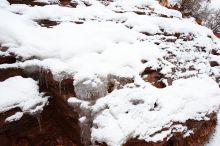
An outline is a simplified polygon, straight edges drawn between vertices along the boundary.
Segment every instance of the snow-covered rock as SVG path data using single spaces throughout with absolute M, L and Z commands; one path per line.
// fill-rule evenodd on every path
M 39 93 L 39 89 L 37 83 L 37 82 L 30 78 L 23 78 L 19 76 L 15 76 L 17 77 L 12 77 L 2 82 L 0 82 L 0 91 L 1 95 L 0 106 L 0 112 L 2 113 L 17 107 L 21 109 L 22 112 L 18 112 L 14 115 L 10 117 L 7 118 L 6 121 L 13 121 L 21 118 L 23 114 L 23 113 L 28 114 L 32 114 L 32 115 L 36 114 L 40 114 L 41 110 L 42 112 L 45 105 L 46 105 L 48 101 L 48 97 L 43 97 L 43 94 Z
M 132 88 L 126 87 L 122 89 L 115 91 L 107 96 L 97 101 L 93 108 L 95 113 L 99 113 L 95 117 L 92 130 L 92 141 L 106 142 L 109 146 L 119 146 L 123 144 L 129 139 L 138 137 L 141 140 L 157 142 L 158 141 L 163 141 L 164 138 L 168 139 L 172 137 L 172 133 L 175 133 L 173 129 L 177 126 L 176 130 L 179 132 L 183 132 L 187 137 L 193 134 L 193 129 L 187 129 L 189 128 L 180 124 L 174 125 L 175 122 L 185 123 L 187 119 L 202 120 L 208 120 L 209 118 L 204 116 L 218 109 L 220 101 L 220 91 L 218 85 L 212 80 L 208 78 L 204 79 L 200 78 L 192 78 L 190 79 L 175 81 L 173 85 L 164 89 L 155 89 L 150 87 L 138 88 Z M 157 133 L 158 131 L 166 126 L 171 127 L 161 133 Z
M 47 92 L 58 92 L 52 93 L 71 105 L 78 114 L 83 144 L 87 145 L 92 141 L 94 145 L 98 142 L 102 142 L 112 146 L 120 146 L 133 137 L 140 140 L 156 142 L 164 139 L 169 140 L 175 132 L 181 132 L 187 137 L 196 133 L 184 124 L 187 120 L 202 121 L 209 121 L 209 115 L 217 112 L 220 104 L 219 84 L 220 80 L 220 41 L 208 28 L 198 25 L 194 20 L 183 18 L 180 12 L 163 7 L 156 0 L 120 0 L 104 1 L 92 0 L 88 1 L 84 0 L 71 1 L 74 7 L 69 3 L 64 5 L 65 1 L 49 0 L 36 0 L 35 2 L 44 3 L 44 6 L 17 4 L 9 3 L 5 0 L 0 0 L 0 20 L 5 20 L 0 22 L 0 57 L 11 56 L 17 61 L 3 62 L 0 66 L 0 71 L 18 67 L 25 76 L 33 74 L 45 85 Z M 23 110 L 9 117 L 5 121 L 19 120 L 26 111 L 35 112 L 35 109 L 41 109 L 47 102 L 47 98 L 42 96 L 38 90 L 37 82 L 33 80 L 19 77 L 14 77 L 1 82 L 3 88 L 1 89 L 5 96 L 4 100 L 0 101 L 2 112 L 13 107 L 18 107 Z M 71 87 L 67 89 L 62 81 L 71 77 Z M 66 93 L 71 88 L 71 97 Z M 164 132 L 159 132 L 162 128 L 168 128 Z M 20 82 L 25 85 L 16 87 Z M 47 78 L 51 72 L 52 78 Z M 48 74 L 43 72 L 48 70 Z

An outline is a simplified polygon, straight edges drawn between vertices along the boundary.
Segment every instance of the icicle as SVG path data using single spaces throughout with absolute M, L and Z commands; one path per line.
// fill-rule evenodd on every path
M 39 68 L 39 86 L 41 86 L 42 85 L 41 80 L 41 68 Z
M 39 75 L 40 73 L 39 78 L 40 86 L 44 86 L 44 72 L 42 68 L 40 68 L 40 71 Z
M 60 80 L 59 83 L 59 92 L 61 96 L 62 93 L 62 80 Z
M 65 93 L 65 85 L 64 84 L 62 88 L 63 88 L 64 95 Z
M 46 87 L 48 90 L 48 82 L 46 78 L 45 77 Z
M 48 90 L 48 82 L 46 77 L 47 73 L 46 71 L 45 80 L 46 87 Z
M 42 131 L 41 119 L 41 115 L 39 114 L 38 114 L 34 117 L 36 117 L 38 124 L 40 132 Z
M 44 72 L 42 68 L 41 72 L 41 76 L 42 86 L 44 85 Z
M 85 120 L 80 123 L 81 131 L 81 142 L 85 145 L 89 145 L 90 144 L 91 132 L 90 130 L 92 125 L 92 120 L 91 122 L 90 116 L 88 117 L 86 117 Z

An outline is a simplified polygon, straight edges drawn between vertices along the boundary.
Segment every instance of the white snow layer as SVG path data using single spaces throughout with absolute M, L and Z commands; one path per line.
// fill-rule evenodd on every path
M 19 76 L 15 76 L 17 77 L 12 77 L 2 82 L 0 82 L 0 91 L 1 95 L 0 106 L 0 112 L 4 112 L 14 108 L 19 107 L 20 108 L 22 112 L 18 112 L 14 115 L 10 117 L 7 118 L 6 121 L 12 121 L 20 119 L 22 117 L 23 113 L 32 114 L 36 114 L 40 113 L 43 109 L 43 107 L 47 104 L 48 98 L 49 97 L 42 97 L 43 95 L 39 93 L 37 82 L 30 78 L 23 78 Z

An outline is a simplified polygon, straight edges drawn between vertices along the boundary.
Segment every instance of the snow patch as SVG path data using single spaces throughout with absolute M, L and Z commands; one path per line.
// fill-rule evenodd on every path
M 1 95 L 0 106 L 0 111 L 1 113 L 17 107 L 19 107 L 22 111 L 22 113 L 35 114 L 40 113 L 43 109 L 43 108 L 48 102 L 48 97 L 43 97 L 43 94 L 39 93 L 39 89 L 37 83 L 37 82 L 32 79 L 28 78 L 24 78 L 20 76 L 16 76 L 8 79 L 2 82 L 0 82 L 0 91 Z M 12 121 L 18 119 L 23 115 L 19 112 L 14 115 L 6 119 L 6 121 Z
M 23 112 L 16 112 L 15 114 L 5 119 L 5 122 L 12 122 L 17 121 L 21 119 L 23 115 Z

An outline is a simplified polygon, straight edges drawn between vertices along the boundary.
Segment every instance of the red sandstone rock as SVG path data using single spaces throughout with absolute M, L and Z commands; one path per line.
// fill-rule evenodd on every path
M 215 34 L 219 39 L 220 37 L 220 33 L 215 33 Z
M 189 120 L 185 123 L 182 124 L 185 125 L 190 129 L 192 129 L 194 130 L 194 134 L 188 137 L 184 138 L 182 133 L 173 133 L 173 136 L 169 139 L 168 140 L 164 139 L 163 141 L 153 142 L 147 142 L 143 140 L 139 140 L 138 138 L 131 139 L 126 142 L 123 146 L 202 146 L 207 140 L 214 130 L 215 126 L 216 126 L 217 118 L 216 113 L 209 114 L 210 120 L 206 121 L 201 121 Z M 97 145 L 102 146 L 107 146 L 107 144 L 97 142 Z
M 150 69 L 151 68 L 146 68 L 142 74 L 141 75 L 144 80 L 151 83 L 153 85 L 158 88 L 162 88 L 166 87 L 165 83 L 162 82 L 162 80 L 164 77 L 159 71 Z
M 184 138 L 182 133 L 174 133 L 174 134 L 169 140 L 165 140 L 157 142 L 146 142 L 142 140 L 134 139 L 132 139 L 126 142 L 123 146 L 202 146 L 207 140 L 214 130 L 217 121 L 217 117 L 216 113 L 209 114 L 210 120 L 206 121 L 199 121 L 191 120 L 187 120 L 185 124 L 184 122 L 183 125 L 186 125 L 189 129 L 193 129 L 194 130 L 194 134 L 188 137 Z
M 19 146 L 30 145 L 48 145 L 46 146 L 61 145 L 67 146 L 70 145 L 76 145 L 78 146 L 82 145 L 80 139 L 80 130 L 78 121 L 78 117 L 77 113 L 73 111 L 72 107 L 69 107 L 66 101 L 70 97 L 75 95 L 74 90 L 73 84 L 73 79 L 69 78 L 64 79 L 60 83 L 54 80 L 52 75 L 50 71 L 44 70 L 35 74 L 42 77 L 39 78 L 40 90 L 44 92 L 48 95 L 52 97 L 49 105 L 45 108 L 43 112 L 40 116 L 40 124 L 36 117 L 27 115 L 23 116 L 21 120 L 11 123 L 5 123 L 4 119 L 9 116 L 21 110 L 17 108 L 4 113 L 0 114 L 0 138 L 2 142 L 0 145 L 15 145 Z M 207 139 L 212 132 L 215 127 L 216 123 L 216 113 L 214 113 L 209 116 L 211 120 L 205 121 L 201 121 L 189 120 L 185 123 L 182 124 L 185 125 L 190 129 L 194 130 L 195 134 L 186 138 L 183 138 L 183 134 L 179 133 L 175 133 L 168 141 L 164 140 L 164 141 L 155 143 L 151 142 L 146 142 L 142 140 L 132 139 L 125 143 L 124 146 L 172 146 L 170 145 L 182 146 L 187 145 L 191 146 L 195 146 L 202 145 Z M 25 73 L 20 69 L 6 69 L 5 72 L 7 74 L 11 72 L 10 76 L 21 74 L 25 77 Z M 146 71 L 153 76 L 153 74 L 159 74 L 154 71 Z M 3 74 L 1 78 L 7 78 Z M 41 128 L 39 128 L 39 123 L 40 125 Z M 101 145 L 106 145 L 104 144 L 98 144 Z M 61 91 L 61 95 L 59 91 Z

